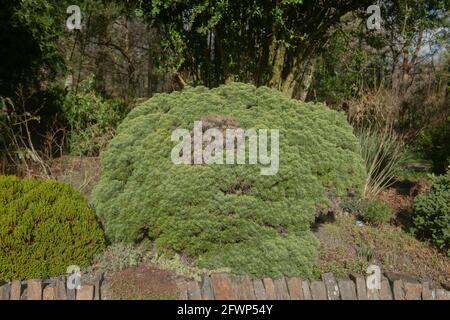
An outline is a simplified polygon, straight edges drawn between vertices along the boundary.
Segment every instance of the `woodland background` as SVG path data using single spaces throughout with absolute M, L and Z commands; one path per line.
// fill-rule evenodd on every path
M 38 0 L 18 1 L 8 0 L 3 2 L 0 18 L 0 100 L 0 147 L 2 151 L 2 170 L 32 174 L 25 163 L 34 160 L 49 174 L 45 162 L 60 153 L 97 156 L 126 114 L 133 106 L 159 92 L 170 92 L 188 86 L 202 85 L 213 87 L 233 80 L 272 87 L 295 99 L 326 102 L 330 107 L 347 112 L 350 120 L 355 124 L 366 122 L 390 127 L 437 163 L 436 172 L 445 172 L 446 156 L 430 140 L 448 139 L 449 36 L 448 1 L 411 0 L 381 1 L 382 29 L 378 31 L 366 30 L 367 8 L 373 2 L 344 0 L 334 1 L 228 1 L 224 0 L 164 1 L 78 1 L 82 14 L 82 29 L 70 31 L 66 26 L 68 1 Z

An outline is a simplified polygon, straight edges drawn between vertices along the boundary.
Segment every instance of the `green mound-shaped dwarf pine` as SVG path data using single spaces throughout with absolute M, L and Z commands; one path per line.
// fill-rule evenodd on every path
M 0 280 L 20 280 L 56 276 L 66 273 L 68 266 L 75 265 L 82 267 L 88 266 L 95 254 L 102 252 L 105 247 L 105 238 L 94 213 L 87 205 L 86 201 L 79 192 L 67 185 L 51 180 L 19 179 L 12 176 L 0 176 Z
M 204 87 L 189 88 L 182 92 L 156 95 L 130 112 L 119 128 L 116 136 L 102 155 L 103 176 L 93 193 L 93 202 L 100 220 L 104 223 L 107 236 L 114 241 L 137 242 L 145 238 L 153 240 L 159 253 L 178 253 L 191 258 L 198 267 L 213 269 L 229 269 L 234 272 L 259 276 L 308 276 L 311 272 L 318 243 L 310 230 L 317 209 L 327 207 L 330 198 L 345 196 L 349 189 L 361 190 L 366 174 L 358 150 L 358 143 L 343 115 L 320 104 L 304 103 L 286 98 L 280 93 L 265 87 L 256 88 L 252 85 L 234 83 L 209 90 Z M 170 151 L 180 142 L 171 141 L 171 133 L 179 127 L 193 132 L 194 122 L 213 118 L 246 129 L 279 129 L 279 169 L 276 175 L 261 175 L 262 164 L 217 165 L 173 164 Z

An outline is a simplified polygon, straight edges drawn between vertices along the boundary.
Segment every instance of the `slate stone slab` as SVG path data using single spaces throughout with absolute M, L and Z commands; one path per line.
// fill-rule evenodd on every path
M 112 299 L 111 294 L 110 284 L 106 281 L 105 280 L 102 284 L 100 289 L 101 293 L 101 300 L 110 300 Z M 186 284 L 186 297 L 187 295 L 187 282 Z
M 93 300 L 94 296 L 94 286 L 92 285 L 82 285 L 77 291 L 76 296 L 76 300 Z
M 310 284 L 309 281 L 305 280 L 303 281 L 302 281 L 303 299 L 306 300 L 312 300 L 312 296 L 310 288 Z
M 103 282 L 104 278 L 104 274 L 102 273 L 98 273 L 95 278 L 94 283 L 94 300 L 101 300 L 101 286 Z
M 310 286 L 312 298 L 314 300 L 327 300 L 327 294 L 325 284 L 321 281 L 313 281 Z
M 20 281 L 16 280 L 11 283 L 11 291 L 10 300 L 20 300 L 22 292 L 22 287 L 23 289 L 22 282 Z
M 27 300 L 42 300 L 43 287 L 42 286 L 42 281 L 38 279 L 34 279 L 32 280 L 28 280 L 27 283 Z
M 10 290 L 11 292 L 10 284 L 2 284 L 4 285 L 0 286 L 0 300 L 10 300 Z
M 55 296 L 54 287 L 51 285 L 47 285 L 43 290 L 43 300 L 54 300 Z
M 181 281 L 177 284 L 178 290 L 178 300 L 188 300 L 188 285 L 186 281 Z
M 54 289 L 55 293 L 55 300 L 67 300 L 66 285 L 66 281 L 64 276 L 63 276 L 61 277 L 60 277 L 55 280 L 55 285 Z
M 380 299 L 383 300 L 393 300 L 393 295 L 391 287 L 389 281 L 386 277 L 382 277 L 381 284 L 380 295 Z
M 273 283 L 274 283 L 275 295 L 277 300 L 290 300 L 289 292 L 288 291 L 287 284 L 285 278 L 283 277 L 284 278 L 274 280 Z
M 209 275 L 205 274 L 202 278 L 201 289 L 203 300 L 214 300 L 214 294 L 211 282 L 211 279 Z
M 76 291 L 75 289 L 71 289 L 67 288 L 66 292 L 67 298 L 67 300 L 76 300 Z
M 350 280 L 338 280 L 338 284 L 340 292 L 341 298 L 343 300 L 357 300 L 356 287 L 354 282 Z
M 422 300 L 434 300 L 436 297 L 435 291 L 432 288 L 431 290 L 430 283 L 428 282 L 424 282 L 422 285 Z
M 380 290 L 376 289 L 371 289 L 367 288 L 367 299 L 370 300 L 380 300 Z
M 367 274 L 365 278 L 366 290 L 368 300 L 380 300 L 380 293 L 379 291 L 381 283 L 377 283 L 378 281 L 377 279 L 376 281 L 373 273 L 373 271 L 371 275 Z
M 422 286 L 420 283 L 416 283 L 404 282 L 403 285 L 404 295 L 404 299 L 407 300 L 421 300 L 422 292 Z
M 238 300 L 255 300 L 256 298 L 252 281 L 249 276 L 235 275 L 232 280 L 233 290 L 233 296 Z
M 263 281 L 265 289 L 266 295 L 266 299 L 269 300 L 276 300 L 276 298 L 275 287 L 272 279 L 268 278 L 264 278 Z
M 328 300 L 339 300 L 340 298 L 340 294 L 338 284 L 332 273 L 326 273 L 322 275 L 322 280 L 324 283 L 326 288 Z
M 450 292 L 443 289 L 436 289 L 436 300 L 441 300 L 450 301 Z
M 28 289 L 29 288 L 25 287 L 24 288 L 21 295 L 20 300 L 26 300 L 28 299 L 27 295 Z
M 286 278 L 287 285 L 289 293 L 291 300 L 303 300 L 303 294 L 302 281 L 300 278 L 294 277 L 292 278 Z
M 221 273 L 216 273 L 211 275 L 211 280 L 212 286 L 214 293 L 215 298 L 218 300 L 233 300 L 233 293 L 231 280 L 229 276 L 229 275 Z
M 405 300 L 405 294 L 403 288 L 403 280 L 396 280 L 394 281 L 392 286 L 393 286 L 392 290 L 393 292 L 393 296 L 394 300 Z
M 254 279 L 253 282 L 253 286 L 256 300 L 265 300 L 267 299 L 264 285 L 262 280 L 258 279 Z
M 190 281 L 188 284 L 188 296 L 189 300 L 202 300 L 201 291 L 200 287 L 197 281 Z
M 354 282 L 356 287 L 357 296 L 358 300 L 367 300 L 367 294 L 365 278 L 363 276 L 351 274 L 350 277 Z

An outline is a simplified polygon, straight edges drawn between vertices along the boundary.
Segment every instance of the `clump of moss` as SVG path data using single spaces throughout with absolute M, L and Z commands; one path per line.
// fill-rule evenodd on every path
M 318 243 L 310 230 L 316 211 L 330 205 L 330 198 L 346 196 L 349 190 L 361 190 L 364 184 L 365 172 L 357 140 L 343 114 L 333 111 L 321 104 L 305 103 L 287 98 L 280 93 L 265 87 L 256 88 L 251 85 L 234 83 L 209 90 L 204 87 L 190 88 L 184 91 L 157 95 L 133 110 L 119 127 L 116 136 L 102 155 L 103 176 L 93 193 L 93 202 L 99 217 L 104 224 L 107 236 L 114 241 L 138 242 L 146 238 L 151 239 L 160 253 L 178 253 L 198 267 L 212 269 L 228 268 L 235 272 L 259 276 L 310 276 Z M 223 130 L 228 126 L 232 127 L 279 130 L 280 158 L 279 170 L 276 175 L 266 176 L 260 174 L 261 165 L 174 165 L 171 160 L 171 150 L 178 142 L 171 142 L 171 134 L 177 127 L 193 131 L 194 122 L 204 119 L 211 122 L 224 118 L 218 129 Z
M 87 266 L 95 254 L 102 252 L 105 246 L 105 240 L 103 232 L 98 224 L 93 210 L 88 207 L 86 202 L 80 193 L 69 186 L 58 182 L 49 180 L 21 179 L 11 176 L 0 176 L 0 280 L 19 280 L 60 275 L 64 273 L 70 265 Z

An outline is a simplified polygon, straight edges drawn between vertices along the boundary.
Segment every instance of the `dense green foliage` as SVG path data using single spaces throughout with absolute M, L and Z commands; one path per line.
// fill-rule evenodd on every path
M 67 185 L 49 180 L 19 179 L 12 176 L 0 176 L 0 280 L 5 280 L 39 278 L 63 274 L 70 265 L 87 266 L 90 262 L 94 254 L 101 253 L 105 246 L 105 241 L 103 233 L 97 223 L 94 212 L 87 205 L 81 194 Z
M 70 153 L 78 155 L 82 155 L 97 156 L 101 150 L 105 147 L 107 142 L 112 136 L 115 129 L 126 114 L 126 108 L 119 101 L 107 99 L 103 97 L 95 91 L 95 81 L 93 77 L 90 77 L 81 82 L 77 91 L 73 90 L 69 91 L 66 96 L 64 101 L 63 108 L 64 116 L 70 126 L 69 143 Z
M 145 16 L 163 31 L 166 36 L 162 37 L 161 45 L 168 54 L 165 67 L 180 72 L 192 74 L 194 83 L 213 87 L 223 83 L 230 79 L 261 85 L 266 85 L 284 92 L 291 97 L 296 97 L 301 93 L 307 63 L 322 47 L 328 38 L 330 29 L 339 24 L 340 18 L 348 12 L 359 9 L 365 10 L 372 2 L 365 0 L 335 0 L 323 2 L 298 0 L 280 1 L 234 1 L 212 0 L 193 0 L 178 2 L 165 0 L 142 3 L 142 10 Z
M 389 206 L 385 202 L 378 200 L 367 201 L 367 202 L 363 204 L 362 208 L 364 221 L 376 226 L 382 225 L 389 221 L 391 215 Z
M 62 29 L 59 24 L 64 16 L 64 2 L 52 3 L 41 0 L 27 0 L 23 1 L 5 0 L 2 4 L 2 10 L 0 14 L 0 40 L 3 45 L 0 50 L 0 96 L 12 97 L 21 84 L 28 93 L 40 88 L 39 81 L 53 80 L 57 71 L 63 68 L 63 57 L 60 53 L 57 41 Z M 58 15 L 58 11 L 63 14 Z M 41 106 L 33 106 L 36 108 Z
M 450 164 L 450 116 L 446 122 L 439 126 L 430 128 L 423 133 L 422 134 L 419 140 L 419 144 L 418 148 L 422 155 L 433 162 L 433 168 L 436 173 L 442 174 L 449 168 Z
M 366 57 L 363 49 L 355 44 L 349 44 L 348 33 L 335 33 L 326 44 L 326 49 L 321 55 L 316 64 L 317 64 L 314 74 L 312 87 L 314 88 L 314 99 L 325 102 L 332 107 L 338 108 L 342 102 L 347 101 L 358 94 L 364 82 L 369 82 L 371 74 L 362 68 L 365 62 Z
M 196 266 L 213 269 L 225 268 L 258 276 L 303 275 L 310 274 L 317 243 L 309 228 L 317 209 L 329 206 L 328 197 L 346 196 L 350 189 L 362 190 L 365 177 L 364 165 L 358 151 L 358 142 L 344 116 L 320 104 L 304 103 L 288 99 L 280 93 L 265 87 L 256 88 L 251 85 L 235 83 L 210 90 L 202 86 L 170 94 L 159 94 L 132 110 L 119 128 L 116 136 L 102 155 L 103 170 L 101 180 L 93 192 L 93 202 L 97 213 L 104 224 L 107 236 L 112 240 L 138 241 L 144 238 L 152 238 L 160 252 L 183 254 L 195 259 Z M 172 131 L 177 128 L 192 129 L 194 122 L 211 115 L 220 115 L 238 123 L 242 129 L 263 128 L 280 129 L 280 166 L 278 174 L 266 177 L 260 174 L 261 165 L 173 165 L 170 156 L 175 143 L 171 141 Z
M 413 226 L 412 231 L 418 238 L 429 240 L 437 246 L 445 251 L 450 255 L 450 170 L 446 175 L 437 177 L 435 179 L 430 190 L 426 193 L 421 195 L 415 199 L 413 206 L 414 212 L 412 219 Z

